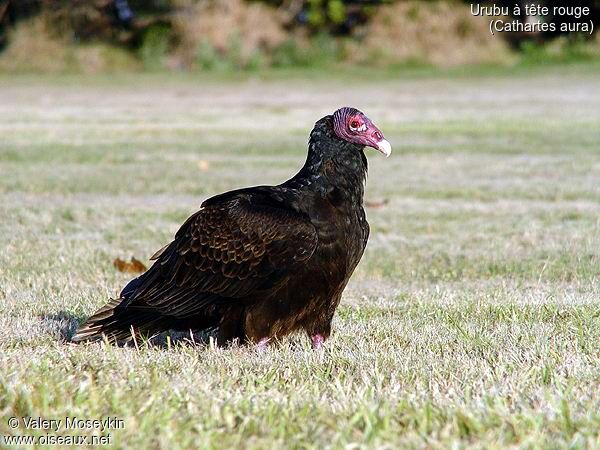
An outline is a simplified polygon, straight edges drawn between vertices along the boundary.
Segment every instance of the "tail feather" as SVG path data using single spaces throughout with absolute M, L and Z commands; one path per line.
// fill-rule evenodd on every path
M 87 320 L 84 324 L 80 326 L 70 340 L 76 343 L 87 341 L 92 341 L 99 340 L 105 337 L 111 342 L 129 341 L 133 338 L 132 333 L 141 334 L 150 334 L 161 331 L 168 328 L 168 318 L 155 311 L 141 310 L 134 308 L 119 308 L 123 299 L 112 299 Z

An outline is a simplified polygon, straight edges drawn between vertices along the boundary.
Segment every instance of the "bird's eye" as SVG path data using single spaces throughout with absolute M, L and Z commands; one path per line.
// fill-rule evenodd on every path
M 350 121 L 349 126 L 350 130 L 354 132 L 363 132 L 367 130 L 367 126 L 366 123 L 361 123 L 361 121 L 354 119 Z

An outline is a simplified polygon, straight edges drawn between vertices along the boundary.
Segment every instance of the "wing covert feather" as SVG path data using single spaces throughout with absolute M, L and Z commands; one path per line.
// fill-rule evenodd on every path
M 226 299 L 237 299 L 250 296 L 262 287 L 275 288 L 292 274 L 296 268 L 312 255 L 317 245 L 317 234 L 314 227 L 307 218 L 293 211 L 253 202 L 247 195 L 241 195 L 218 202 L 212 202 L 190 217 L 177 232 L 174 241 L 155 255 L 156 261 L 127 302 L 131 308 L 141 304 L 178 317 L 185 317 L 197 312 L 202 308 Z

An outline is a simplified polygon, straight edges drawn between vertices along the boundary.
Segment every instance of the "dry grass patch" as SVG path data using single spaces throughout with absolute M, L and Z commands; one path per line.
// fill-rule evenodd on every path
M 174 22 L 174 29 L 180 40 L 176 53 L 187 67 L 197 66 L 199 58 L 208 57 L 207 53 L 214 51 L 217 57 L 233 59 L 241 66 L 247 65 L 252 58 L 263 52 L 267 53 L 273 50 L 285 41 L 286 35 L 281 18 L 276 10 L 260 3 L 250 3 L 240 0 L 207 0 L 193 1 L 179 0 L 182 6 Z
M 438 65 L 443 67 L 467 64 L 496 63 L 505 63 L 513 59 L 504 41 L 498 37 L 491 36 L 488 29 L 486 19 L 473 17 L 468 6 L 458 2 L 436 1 L 429 2 L 411 1 L 403 1 L 379 8 L 365 29 L 358 32 L 365 35 L 362 43 L 354 48 L 354 57 L 370 60 L 384 65 L 393 62 L 402 62 L 413 61 Z
M 52 32 L 45 17 L 42 15 L 20 23 L 9 33 L 9 44 L 6 50 L 0 53 L 0 71 L 9 72 L 59 73 L 70 72 L 76 72 L 90 74 L 105 72 L 137 69 L 140 65 L 132 55 L 125 50 L 103 43 L 95 43 L 75 45 L 67 39 Z

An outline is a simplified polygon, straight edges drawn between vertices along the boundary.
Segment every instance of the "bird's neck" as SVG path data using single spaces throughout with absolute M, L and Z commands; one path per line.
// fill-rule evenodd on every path
M 316 123 L 310 135 L 308 156 L 304 166 L 296 176 L 292 179 L 305 185 L 307 189 L 320 191 L 325 195 L 335 189 L 343 196 L 353 201 L 358 201 L 362 204 L 364 193 L 364 187 L 368 168 L 366 158 L 363 152 L 363 147 L 338 138 L 333 131 L 333 122 L 331 116 L 327 116 Z

